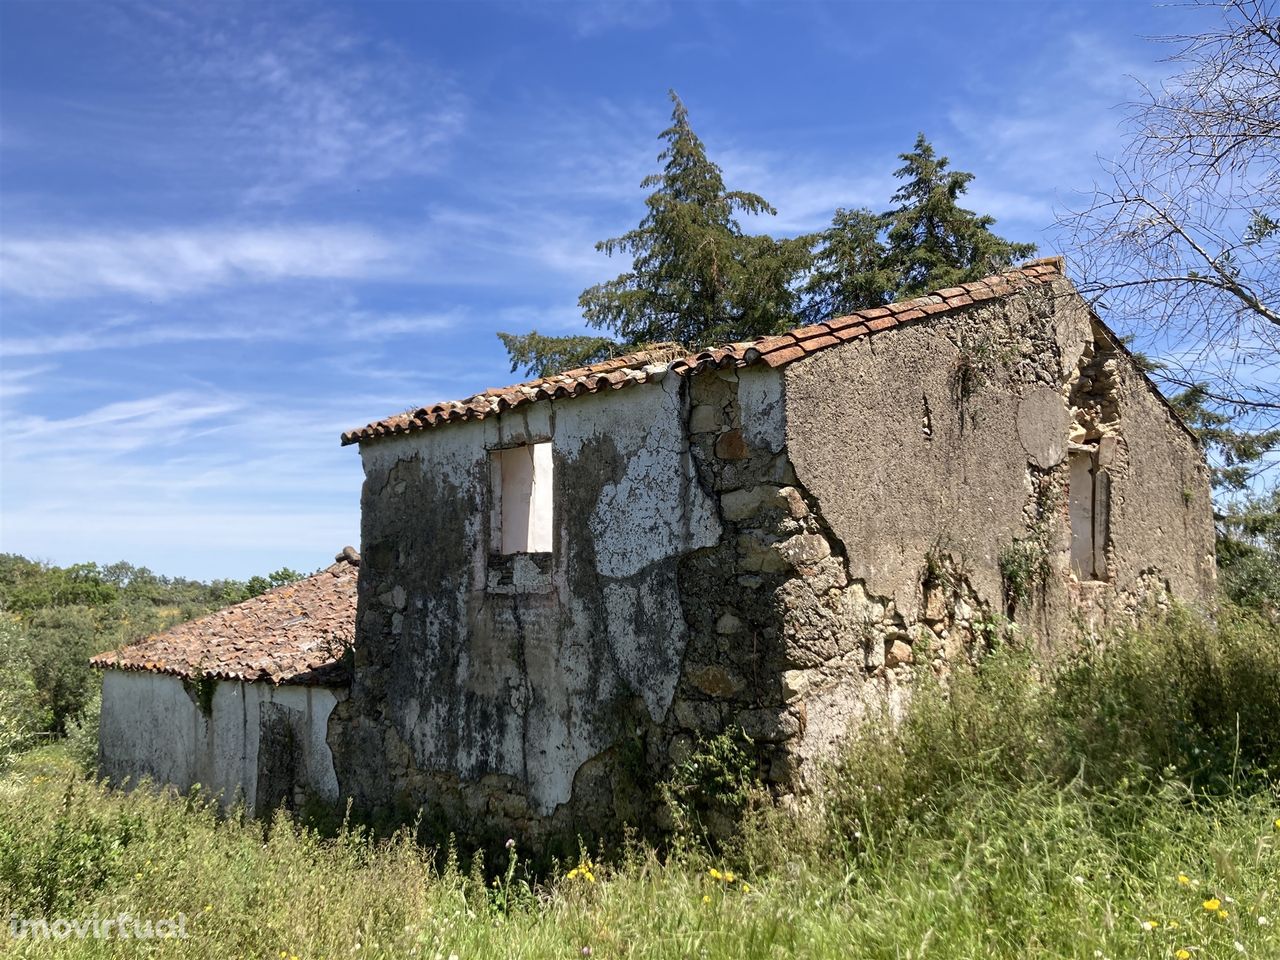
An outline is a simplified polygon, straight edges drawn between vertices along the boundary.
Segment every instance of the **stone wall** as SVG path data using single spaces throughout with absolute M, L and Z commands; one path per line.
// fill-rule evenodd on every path
M 1009 299 L 831 349 L 787 367 L 787 443 L 800 483 L 810 492 L 849 560 L 848 577 L 893 604 L 910 632 L 931 619 L 926 608 L 940 568 L 950 571 L 942 580 L 970 592 L 980 611 L 1010 615 L 1049 644 L 1130 616 L 1144 598 L 1172 595 L 1197 605 L 1209 602 L 1213 587 L 1213 538 L 1207 469 L 1194 441 L 1066 280 Z M 1106 568 L 1098 581 L 1081 582 L 1071 575 L 1067 453 L 1086 444 L 1097 452 L 1111 492 Z M 1021 583 L 1009 582 L 1020 563 L 1029 570 Z

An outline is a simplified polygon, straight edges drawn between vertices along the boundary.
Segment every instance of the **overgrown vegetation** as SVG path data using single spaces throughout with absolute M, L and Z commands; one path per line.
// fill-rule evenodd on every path
M 1229 504 L 1219 517 L 1219 534 L 1216 547 L 1221 581 L 1225 594 L 1236 603 L 1258 609 L 1276 620 L 1280 620 L 1280 487 L 1275 487 L 1267 494 L 1254 497 L 1244 497 Z
M 80 778 L 48 747 L 22 758 L 0 788 L 0 909 L 20 917 L 186 917 L 187 939 L 159 946 L 146 940 L 16 941 L 7 945 L 14 956 L 352 957 L 936 957 L 1209 958 L 1275 956 L 1280 946 L 1280 628 L 1254 613 L 1227 607 L 1215 627 L 1181 611 L 1044 672 L 1015 644 L 1002 645 L 975 671 L 953 674 L 946 689 L 925 682 L 903 723 L 869 720 L 827 775 L 824 791 L 799 817 L 780 813 L 751 791 L 732 736 L 701 745 L 688 757 L 683 786 L 733 795 L 741 833 L 713 854 L 693 836 L 661 855 L 639 841 L 605 855 L 585 850 L 547 872 L 534 872 L 519 849 L 508 849 L 490 867 L 453 849 L 423 850 L 408 831 L 379 841 L 351 826 L 326 839 L 280 815 L 270 825 L 219 815 L 202 800 L 111 792 Z
M 93 721 L 86 713 L 97 692 L 97 679 L 86 663 L 96 653 L 131 643 L 170 627 L 299 579 L 302 575 L 286 568 L 245 581 L 219 580 L 208 583 L 159 575 L 125 562 L 102 565 L 87 563 L 64 567 L 33 561 L 13 553 L 0 556 L 0 766 L 7 755 L 5 743 L 29 744 L 36 737 L 65 734 L 75 725 Z

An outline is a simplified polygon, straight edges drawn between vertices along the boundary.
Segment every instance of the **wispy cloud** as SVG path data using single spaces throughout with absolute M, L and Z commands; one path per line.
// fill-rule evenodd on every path
M 37 387 L 38 379 L 53 368 L 50 364 L 15 369 L 10 365 L 0 367 L 0 400 L 12 399 L 33 392 Z
M 21 415 L 9 417 L 6 426 L 6 443 L 24 447 L 28 441 L 54 436 L 75 438 L 71 445 L 80 453 L 113 454 L 131 453 L 149 447 L 178 445 L 194 435 L 216 429 L 219 420 L 242 406 L 235 399 L 212 397 L 202 394 L 176 391 L 134 400 L 114 402 L 73 416 L 55 418 L 42 415 Z
M 348 226 L 299 225 L 278 227 L 204 227 L 135 231 L 79 233 L 73 235 L 16 238 L 7 230 L 0 242 L 0 290 L 32 298 L 55 299 L 107 293 L 120 293 L 161 299 L 202 290 L 221 284 L 295 279 L 364 278 L 386 272 L 394 247 L 371 229 Z
M 401 175 L 417 175 L 439 169 L 447 147 L 465 127 L 468 101 L 450 74 L 408 54 L 393 41 L 369 39 L 347 15 L 317 6 L 221 2 L 118 5 L 105 14 L 126 55 L 151 57 L 168 84 L 164 95 L 152 98 L 149 122 L 166 129 L 161 143 L 173 142 L 184 149 L 203 144 L 205 169 L 216 163 L 244 179 L 244 200 L 251 204 L 288 201 L 312 187 L 346 188 Z
M 1000 219 L 1041 225 L 1053 243 L 1054 200 L 1088 185 L 1099 171 L 1098 156 L 1113 156 L 1123 147 L 1124 104 L 1138 93 L 1139 83 L 1154 83 L 1167 73 L 1168 65 L 1157 62 L 1159 50 L 1148 45 L 1137 48 L 1086 30 L 1064 32 L 1057 42 L 1022 64 L 1023 80 L 999 88 L 989 86 L 985 80 L 969 83 L 947 111 L 953 140 L 966 158 L 971 157 L 990 173 L 975 183 L 972 197 Z M 1070 92 L 1070 96 L 1045 97 L 1049 90 Z
M 554 3 L 531 1 L 520 6 L 524 11 L 568 25 L 575 35 L 581 38 L 589 38 L 615 30 L 646 30 L 659 26 L 670 17 L 672 4 L 667 0 L 564 0 Z

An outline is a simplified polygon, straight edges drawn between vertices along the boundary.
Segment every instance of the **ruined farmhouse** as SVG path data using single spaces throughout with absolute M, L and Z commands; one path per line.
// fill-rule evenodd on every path
M 453 823 L 535 835 L 644 820 L 656 801 L 635 771 L 659 776 L 706 736 L 734 728 L 750 739 L 760 774 L 780 796 L 802 789 L 850 726 L 899 705 L 914 670 L 944 673 L 1012 619 L 1047 649 L 1130 618 L 1146 604 L 1208 601 L 1215 580 L 1208 473 L 1196 441 L 1051 258 L 987 279 L 772 337 L 688 354 L 672 345 L 389 418 L 345 434 L 364 462 L 359 568 L 317 575 L 359 580 L 353 644 L 331 664 L 338 682 L 309 662 L 281 672 L 278 685 L 239 669 L 209 671 L 219 657 L 236 664 L 211 617 L 180 668 L 156 645 L 141 664 L 130 650 L 104 656 L 103 768 L 117 775 L 145 769 L 140 739 L 190 729 L 172 749 L 196 767 L 255 745 L 256 763 L 229 764 L 216 782 L 267 803 L 289 793 L 262 744 L 283 740 L 299 744 L 291 774 L 309 791 L 376 813 L 438 811 Z M 211 715 L 167 677 L 187 670 L 237 685 L 213 695 Z M 288 649 L 288 627 L 253 642 Z M 171 778 L 180 785 L 197 774 L 176 763 Z M 168 682 L 167 700 L 141 690 Z M 131 723 L 144 701 L 152 720 Z

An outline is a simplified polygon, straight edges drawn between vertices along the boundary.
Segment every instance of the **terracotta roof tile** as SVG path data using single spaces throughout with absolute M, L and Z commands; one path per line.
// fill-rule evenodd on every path
M 347 681 L 340 661 L 343 651 L 354 641 L 358 556 L 353 548 L 346 547 L 334 564 L 314 575 L 117 650 L 101 653 L 89 661 L 94 668 L 162 673 L 190 679 L 203 676 L 229 680 L 266 681 L 276 684 L 339 685 Z
M 746 366 L 760 361 L 775 368 L 839 343 L 1010 294 L 1030 283 L 1045 283 L 1066 275 L 1061 256 L 1032 261 L 999 275 L 945 289 L 929 295 L 865 310 L 821 324 L 803 327 L 752 342 L 728 344 L 689 355 L 676 343 L 661 344 L 639 352 L 507 387 L 495 388 L 459 401 L 441 403 L 404 413 L 342 434 L 342 444 L 352 444 L 389 435 L 401 435 L 453 422 L 481 419 L 525 403 L 576 396 L 643 383 L 670 373 L 684 377 L 709 369 Z

